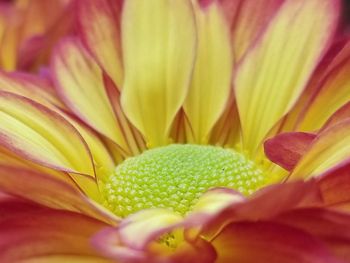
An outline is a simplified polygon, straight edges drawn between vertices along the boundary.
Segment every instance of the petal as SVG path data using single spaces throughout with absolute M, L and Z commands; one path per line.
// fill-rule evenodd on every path
M 289 171 L 293 169 L 300 159 L 307 151 L 312 142 L 316 136 L 315 134 L 298 132 L 292 133 L 286 133 L 280 134 L 276 136 L 265 141 L 264 146 L 265 153 L 268 158 L 273 162 L 279 165 Z
M 39 7 L 47 6 L 50 11 L 54 13 L 54 20 L 48 27 L 48 22 L 44 22 L 45 30 L 42 34 L 33 36 L 23 41 L 18 52 L 18 59 L 17 66 L 20 70 L 29 71 L 38 71 L 42 65 L 46 65 L 48 62 L 54 47 L 61 37 L 75 33 L 74 24 L 75 26 L 75 18 L 73 1 L 55 1 L 55 5 L 51 5 L 41 0 L 42 1 L 29 1 L 32 3 L 37 3 Z M 42 13 L 46 11 L 37 11 L 39 10 L 33 12 L 33 16 L 38 17 L 37 13 Z M 29 27 L 33 24 L 31 19 L 27 17 L 28 21 Z
M 310 146 L 308 150 L 295 168 L 290 178 L 306 178 L 319 175 L 333 168 L 338 165 L 348 162 L 350 155 L 350 136 L 349 132 L 350 126 L 350 120 L 348 119 L 344 121 L 336 124 L 325 130 L 318 135 Z
M 102 141 L 94 131 L 83 123 L 78 120 L 72 116 L 67 114 L 62 114 L 77 130 L 81 135 L 86 142 L 92 155 L 96 176 L 100 180 L 105 180 L 108 176 L 112 174 L 115 168 L 115 164 L 113 159 L 110 153 L 107 148 Z
M 201 196 L 198 201 L 193 208 L 193 212 L 196 213 L 215 214 L 228 206 L 232 205 L 236 203 L 243 202 L 245 199 L 241 194 L 230 189 L 224 188 L 215 188 L 208 191 Z
M 319 178 L 318 182 L 322 195 L 323 199 L 327 206 L 338 207 L 336 208 L 347 210 L 345 211 L 350 211 L 350 164 L 344 164 L 329 171 L 324 174 Z
M 335 29 L 338 16 L 338 2 L 331 0 L 322 1 L 318 0 L 298 1 L 286 1 L 276 16 L 271 21 L 264 34 L 253 49 L 249 52 L 238 69 L 235 80 L 235 89 L 238 107 L 242 125 L 243 141 L 245 148 L 254 154 L 263 139 L 269 131 L 291 108 L 303 90 L 309 78 L 327 47 Z
M 175 248 L 170 248 L 165 245 L 158 242 L 160 237 L 159 236 L 155 237 L 158 238 L 149 243 L 147 248 L 142 250 L 136 249 L 129 246 L 123 246 L 119 238 L 117 229 L 111 228 L 107 228 L 98 233 L 93 239 L 93 244 L 96 248 L 99 251 L 105 256 L 121 262 L 147 262 L 160 263 L 164 262 L 175 263 L 183 263 L 194 262 L 211 263 L 215 263 L 216 254 L 212 246 L 206 241 L 202 239 L 197 239 L 196 241 L 190 242 L 183 241 Z
M 106 224 L 91 218 L 75 213 L 63 211 L 47 209 L 36 209 L 28 210 L 24 213 L 20 213 L 8 220 L 5 220 L 0 223 L 0 262 L 22 262 L 28 259 L 33 261 L 37 258 L 42 261 L 46 262 L 50 262 L 50 257 L 69 256 L 76 257 L 80 256 L 90 258 L 99 258 L 99 255 L 94 251 L 90 245 L 90 237 L 99 230 L 106 226 Z M 47 257 L 47 261 L 43 260 Z
M 350 39 L 343 39 L 334 42 L 331 47 L 321 61 L 318 66 L 303 93 L 296 104 L 283 121 L 283 130 L 286 131 L 296 130 L 300 130 L 300 124 L 303 123 L 307 125 L 308 120 L 310 123 L 318 124 L 317 120 L 309 119 L 309 120 L 304 119 L 309 109 L 311 110 L 313 106 L 313 102 L 323 91 L 325 80 L 329 80 L 333 78 L 329 76 L 336 76 L 336 74 L 342 66 L 346 64 L 346 60 L 348 60 L 350 56 Z M 309 128 L 312 132 L 320 127 L 309 125 Z M 340 98 L 338 96 L 336 101 L 339 101 Z M 323 110 L 318 114 L 322 114 Z M 334 111 L 338 109 L 333 109 Z M 313 115 L 308 115 L 311 117 Z M 332 86 L 328 86 L 328 88 Z
M 26 98 L 7 92 L 0 92 L 0 103 L 1 121 L 2 125 L 0 129 L 2 138 L 1 144 L 9 148 L 18 154 L 28 159 L 50 167 L 69 172 L 80 173 L 90 175 L 94 174 L 90 155 L 86 145 L 76 130 L 64 119 L 60 115 L 37 103 Z
M 57 90 L 61 97 L 72 111 L 78 115 L 83 120 L 95 129 L 119 145 L 124 151 L 128 152 L 128 147 L 112 108 L 105 90 L 102 71 L 93 59 L 84 49 L 80 43 L 75 38 L 68 38 L 60 42 L 56 49 L 51 63 L 54 77 Z
M 166 0 L 145 1 L 129 0 L 124 3 L 122 22 L 122 42 L 125 72 L 125 76 L 121 99 L 123 108 L 128 118 L 140 131 L 144 135 L 149 146 L 153 147 L 168 143 L 169 130 L 176 114 L 183 103 L 187 92 L 195 56 L 196 34 L 195 24 L 191 1 L 187 0 L 172 1 Z
M 120 24 L 122 4 L 123 1 L 119 0 L 80 0 L 78 3 L 78 12 L 79 34 L 84 44 L 101 66 L 114 81 L 118 88 L 122 88 L 123 71 L 121 55 L 120 30 Z
M 121 223 L 119 228 L 120 236 L 121 241 L 125 244 L 135 249 L 143 249 L 148 242 L 157 235 L 162 232 L 165 233 L 168 228 L 182 221 L 182 217 L 179 215 L 167 210 L 163 209 L 147 209 L 134 214 L 133 214 Z
M 240 61 L 256 41 L 263 31 L 268 25 L 272 18 L 278 11 L 284 1 L 285 0 L 264 0 L 246 1 L 240 0 L 236 1 L 228 0 L 221 0 L 221 2 L 227 15 L 228 19 L 231 23 L 232 31 L 232 37 L 233 49 L 236 62 Z
M 210 239 L 217 234 L 221 227 L 227 225 L 232 222 L 247 221 L 257 221 L 268 220 L 284 212 L 301 207 L 306 207 L 320 205 L 322 204 L 321 196 L 318 187 L 314 181 L 300 182 L 287 183 L 268 186 L 259 190 L 243 202 L 239 202 L 233 203 L 229 206 L 221 211 L 207 223 L 203 228 L 202 235 Z
M 195 6 L 196 23 L 198 32 L 198 42 L 197 55 L 191 85 L 184 104 L 184 110 L 189 120 L 193 132 L 194 142 L 199 143 L 207 143 L 209 134 L 214 125 L 224 110 L 230 94 L 233 57 L 231 48 L 229 28 L 219 4 L 218 1 L 214 1 L 204 8 L 199 6 Z
M 311 263 L 316 262 L 321 263 L 333 263 L 340 262 L 332 256 L 323 243 L 306 233 L 295 228 L 285 226 L 273 223 L 262 222 L 252 223 L 241 223 L 231 224 L 225 227 L 212 242 L 218 254 L 218 258 L 216 262 L 220 263 L 229 262 L 235 262 L 254 263 L 258 262 L 281 263 L 293 263 L 297 262 L 304 263 Z
M 74 186 L 70 185 L 65 182 L 60 181 L 45 174 L 28 170 L 22 168 L 6 166 L 0 166 L 0 189 L 10 194 L 21 197 L 51 208 L 67 210 L 82 213 L 106 222 L 115 224 L 118 219 L 108 211 L 101 207 L 85 196 Z
M 91 197 L 96 198 L 99 196 L 97 186 L 94 179 L 95 174 L 90 153 L 85 142 L 75 128 L 60 115 L 49 109 L 35 102 L 23 97 L 11 93 L 0 91 L 0 121 L 2 124 L 0 128 L 0 144 L 23 158 L 57 170 L 73 173 L 72 176 L 78 183 Z
M 309 102 L 308 109 L 303 117 L 303 121 L 299 125 L 298 129 L 308 131 L 312 130 L 319 129 L 334 112 L 343 105 L 350 100 L 350 81 L 349 77 L 350 73 L 350 53 L 348 58 L 339 65 L 332 70 L 322 81 L 322 85 L 320 85 L 319 92 L 311 102 Z
M 25 73 L 15 72 L 8 73 L 0 72 L 0 90 L 6 91 L 26 97 L 27 97 L 41 104 L 49 107 L 56 106 L 61 108 L 65 108 L 63 104 L 55 95 L 53 90 L 48 82 L 41 78 L 35 75 Z
M 322 126 L 321 131 L 325 130 L 330 127 L 338 123 L 350 118 L 350 102 L 347 102 L 330 116 L 330 117 L 324 125 Z
M 321 239 L 330 249 L 333 253 L 346 262 L 349 262 L 350 258 L 350 215 L 320 208 L 315 208 L 313 209 L 302 209 L 288 212 L 274 219 L 274 221 L 287 225 L 301 229 Z

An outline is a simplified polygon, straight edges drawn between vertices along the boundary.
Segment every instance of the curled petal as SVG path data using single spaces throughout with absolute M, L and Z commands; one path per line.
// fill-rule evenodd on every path
M 294 168 L 300 159 L 306 152 L 316 136 L 315 134 L 298 132 L 292 133 L 286 133 L 280 134 L 276 136 L 265 141 L 264 146 L 265 153 L 268 158 L 273 162 L 290 171 Z

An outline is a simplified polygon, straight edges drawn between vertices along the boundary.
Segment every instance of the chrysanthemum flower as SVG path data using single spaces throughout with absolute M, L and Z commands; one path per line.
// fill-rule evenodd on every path
M 66 34 L 71 31 L 73 27 L 72 22 L 71 8 L 69 4 L 70 0 L 54 0 L 50 1 L 42 0 L 15 0 L 11 1 L 1 1 L 0 4 L 0 67 L 5 70 L 24 69 L 33 69 L 46 62 L 52 47 L 58 38 Z
M 79 19 L 79 36 L 62 40 L 54 51 L 49 74 L 53 82 L 22 74 L 1 74 L 0 99 L 1 190 L 33 202 L 8 198 L 1 201 L 0 210 L 4 215 L 0 220 L 0 261 L 51 262 L 73 261 L 123 262 L 350 262 L 350 233 L 348 160 L 350 155 L 350 77 L 350 41 L 335 41 L 340 6 L 337 0 L 291 0 L 217 1 L 163 0 L 139 1 L 82 0 L 77 7 Z

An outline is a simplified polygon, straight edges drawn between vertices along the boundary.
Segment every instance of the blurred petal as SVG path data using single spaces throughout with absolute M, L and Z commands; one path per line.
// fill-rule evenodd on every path
M 333 115 L 330 116 L 330 117 L 324 125 L 322 126 L 321 131 L 322 131 L 338 123 L 347 120 L 345 119 L 350 119 L 350 102 L 348 102 L 345 104 L 336 111 L 335 111 Z
M 0 262 L 25 262 L 30 259 L 33 263 L 37 259 L 42 262 L 51 262 L 49 258 L 66 257 L 78 258 L 98 259 L 99 256 L 90 245 L 90 237 L 99 230 L 106 226 L 106 224 L 91 218 L 75 213 L 63 211 L 47 209 L 34 209 L 21 211 L 11 218 L 7 220 L 2 220 L 0 224 Z M 7 208 L 3 212 L 8 213 Z
M 336 208 L 347 210 L 345 211 L 350 211 L 350 164 L 344 164 L 329 171 L 324 174 L 320 177 L 318 182 L 322 195 L 323 199 L 327 206 L 338 207 Z
M 301 229 L 321 239 L 328 247 L 332 252 L 345 262 L 350 262 L 350 215 L 347 214 L 321 208 L 316 208 L 312 209 L 303 209 L 287 212 L 273 220 L 280 223 Z
M 184 101 L 188 88 L 195 56 L 196 34 L 194 16 L 190 0 L 171 1 L 167 0 L 144 1 L 134 0 L 129 0 L 124 3 L 122 22 L 122 39 L 125 73 L 125 77 L 121 100 L 123 108 L 128 118 L 140 131 L 144 135 L 149 146 L 154 147 L 168 143 L 169 130 L 176 114 Z
M 8 73 L 0 72 L 0 90 L 6 91 L 26 97 L 27 97 L 45 106 L 49 107 L 56 106 L 61 108 L 65 108 L 63 104 L 57 97 L 50 85 L 46 80 L 39 77 L 35 75 L 25 73 L 15 72 Z
M 102 71 L 93 59 L 89 56 L 81 45 L 76 39 L 69 38 L 60 42 L 53 57 L 52 65 L 57 91 L 68 106 L 74 112 L 83 120 L 105 136 L 118 144 L 124 151 L 128 151 L 128 147 L 121 129 L 115 116 L 104 86 Z
M 170 211 L 163 209 L 147 209 L 131 215 L 121 223 L 119 229 L 120 233 L 120 237 L 123 243 L 127 245 L 136 249 L 143 249 L 148 242 L 156 235 L 162 232 L 164 233 L 168 227 L 174 225 L 182 220 L 181 216 Z
M 247 55 L 238 69 L 235 81 L 235 88 L 243 135 L 243 143 L 246 149 L 254 154 L 261 142 L 268 132 L 288 111 L 293 105 L 303 90 L 309 78 L 329 44 L 337 23 L 338 13 L 338 2 L 331 0 L 322 1 L 318 0 L 298 1 L 286 1 L 274 18 L 256 45 Z
M 233 262 L 255 263 L 257 262 L 282 263 L 315 263 L 341 263 L 332 256 L 323 243 L 306 233 L 295 228 L 285 226 L 273 223 L 263 222 L 258 222 L 254 223 L 241 223 L 231 224 L 225 227 L 212 242 L 218 254 L 218 258 L 216 262 L 220 263 Z
M 231 90 L 232 63 L 233 63 L 229 28 L 219 4 L 218 1 L 214 1 L 206 7 L 195 6 L 196 23 L 198 32 L 198 45 L 197 54 L 192 81 L 184 106 L 184 110 L 190 122 L 193 133 L 194 139 L 196 143 L 207 143 L 209 134 L 214 125 L 224 110 Z
M 216 235 L 221 226 L 227 225 L 232 222 L 246 221 L 257 221 L 268 220 L 284 212 L 301 207 L 317 206 L 322 204 L 322 199 L 318 187 L 314 181 L 302 182 L 302 181 L 297 182 L 273 185 L 263 188 L 252 195 L 243 202 L 239 202 L 233 203 L 229 206 L 221 211 L 207 223 L 201 235 L 211 238 Z
M 283 133 L 276 136 L 265 141 L 264 146 L 265 153 L 268 158 L 273 162 L 279 165 L 289 171 L 293 169 L 300 159 L 307 151 L 312 142 L 316 136 L 315 134 L 298 132 L 292 133 Z
M 122 4 L 122 0 L 80 0 L 78 3 L 78 10 L 79 32 L 84 44 L 101 66 L 114 81 L 118 88 L 122 88 L 123 72 L 121 54 L 120 31 L 120 20 Z
M 10 194 L 24 198 L 48 207 L 67 210 L 82 213 L 109 223 L 114 223 L 118 220 L 115 216 L 86 197 L 75 187 L 44 174 L 37 172 L 26 170 L 22 168 L 15 168 L 7 166 L 0 166 L 0 189 Z
M 193 212 L 196 213 L 217 214 L 216 213 L 230 205 L 244 201 L 246 199 L 240 194 L 230 189 L 224 188 L 215 188 L 208 191 L 201 196 L 196 204 L 193 209 Z
M 317 135 L 317 136 L 294 170 L 291 175 L 291 178 L 307 178 L 319 175 L 333 168 L 337 165 L 342 164 L 345 162 L 349 162 L 350 158 L 350 136 L 349 132 L 350 126 L 350 118 L 344 121 L 330 127 Z

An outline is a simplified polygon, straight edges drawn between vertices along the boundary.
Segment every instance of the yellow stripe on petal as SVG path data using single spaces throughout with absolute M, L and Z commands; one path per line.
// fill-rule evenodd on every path
M 327 171 L 344 162 L 348 162 L 350 158 L 350 120 L 348 119 L 344 121 L 336 124 L 320 133 L 315 140 L 309 147 L 310 151 L 306 152 L 296 167 L 291 175 L 291 178 L 305 178 L 319 175 Z
M 80 26 L 79 31 L 85 45 L 120 89 L 122 86 L 123 72 L 121 54 L 120 31 L 120 17 L 122 2 L 121 0 L 82 0 L 78 2 L 78 21 Z
M 86 145 L 79 133 L 66 120 L 56 113 L 43 106 L 23 97 L 6 92 L 0 92 L 0 144 L 13 151 L 22 157 L 43 165 L 60 170 L 94 176 L 94 169 L 91 161 L 91 157 Z
M 74 112 L 87 123 L 104 135 L 115 142 L 126 152 L 128 152 L 128 146 L 117 120 L 105 89 L 102 70 L 88 54 L 77 40 L 73 39 L 66 39 L 59 44 L 53 59 L 52 68 L 56 79 L 57 89 L 60 95 L 70 108 Z
M 152 147 L 168 143 L 168 133 L 173 120 L 177 112 L 183 103 L 187 92 L 195 56 L 196 36 L 195 22 L 192 7 L 190 0 L 155 0 L 151 1 L 141 0 L 129 0 L 124 3 L 122 22 L 122 42 L 125 72 L 124 84 L 122 94 L 122 106 L 127 116 L 146 138 L 148 145 Z
M 214 125 L 224 110 L 230 94 L 232 68 L 233 60 L 231 46 L 229 26 L 220 7 L 218 2 L 215 1 L 205 8 L 195 4 L 196 23 L 198 30 L 198 43 L 197 56 L 191 86 L 184 105 L 184 109 L 192 127 L 194 142 L 199 143 L 207 143 L 209 134 Z
M 324 52 L 332 36 L 337 21 L 338 13 L 337 1 L 329 0 L 290 0 L 285 2 L 271 22 L 265 33 L 257 44 L 255 48 L 250 51 L 239 67 L 235 81 L 237 102 L 242 126 L 244 148 L 254 153 L 260 145 L 266 135 L 276 122 L 284 116 L 293 105 L 303 90 L 311 74 L 315 68 L 321 56 Z

